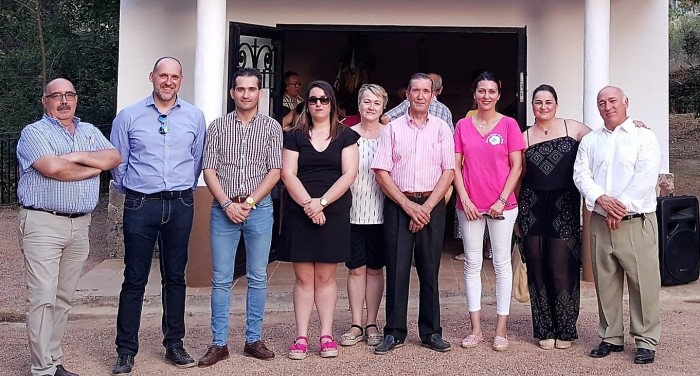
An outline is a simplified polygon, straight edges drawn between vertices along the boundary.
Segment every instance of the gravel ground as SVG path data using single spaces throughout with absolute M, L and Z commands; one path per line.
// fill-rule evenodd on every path
M 291 312 L 267 313 L 264 326 L 266 341 L 276 352 L 277 358 L 271 361 L 261 361 L 241 355 L 244 317 L 240 314 L 232 315 L 229 341 L 231 358 L 207 369 L 178 370 L 162 361 L 163 351 L 161 344 L 160 319 L 158 314 L 149 315 L 142 320 L 141 351 L 137 358 L 133 375 L 307 375 L 314 372 L 333 375 L 595 375 L 697 375 L 700 368 L 700 352 L 695 341 L 700 320 L 700 305 L 695 302 L 684 302 L 680 298 L 663 303 L 663 337 L 655 365 L 633 365 L 634 343 L 627 337 L 625 351 L 602 359 L 593 359 L 587 356 L 589 350 L 598 343 L 596 301 L 592 299 L 584 300 L 578 325 L 579 338 L 569 350 L 540 350 L 530 337 L 531 329 L 529 306 L 513 302 L 509 327 L 510 349 L 501 353 L 493 352 L 488 342 L 470 350 L 458 348 L 460 340 L 466 333 L 465 321 L 467 317 L 464 305 L 442 307 L 442 319 L 445 338 L 453 344 L 453 351 L 442 354 L 420 347 L 417 336 L 416 313 L 411 311 L 408 344 L 386 356 L 375 356 L 363 342 L 354 347 L 341 349 L 339 357 L 335 359 L 323 359 L 318 356 L 318 345 L 312 339 L 309 358 L 302 361 L 293 361 L 286 358 L 286 350 L 294 335 L 294 318 Z M 108 375 L 115 361 L 114 339 L 115 331 L 114 317 L 71 321 L 63 343 L 65 367 L 82 375 Z M 0 325 L 2 375 L 25 375 L 28 368 L 28 351 L 24 326 L 18 323 L 4 323 Z M 210 339 L 208 314 L 196 314 L 187 317 L 186 349 L 196 358 L 203 356 Z M 495 324 L 495 306 L 484 306 L 484 329 L 487 341 L 491 341 Z M 337 313 L 335 333 L 339 337 L 350 317 L 348 310 Z M 310 338 L 318 337 L 318 322 L 312 322 Z

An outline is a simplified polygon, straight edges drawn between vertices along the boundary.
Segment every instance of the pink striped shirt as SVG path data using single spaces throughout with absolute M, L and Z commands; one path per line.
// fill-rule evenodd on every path
M 455 160 L 454 155 L 454 141 L 451 129 L 445 121 L 435 116 L 429 115 L 425 123 L 421 126 L 417 125 L 408 113 L 392 121 L 383 129 L 379 146 L 371 166 L 375 170 L 384 170 L 389 172 L 392 179 L 402 192 L 424 192 L 433 190 L 444 170 L 454 169 Z

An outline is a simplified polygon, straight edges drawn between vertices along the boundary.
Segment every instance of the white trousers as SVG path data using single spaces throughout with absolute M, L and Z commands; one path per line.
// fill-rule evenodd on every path
M 468 220 L 463 210 L 457 209 L 465 254 L 465 262 L 464 267 L 467 304 L 469 312 L 476 312 L 481 310 L 481 295 L 482 289 L 481 274 L 483 259 L 483 241 L 486 224 L 488 221 L 488 226 L 493 257 L 493 261 L 496 277 L 496 291 L 497 315 L 508 315 L 510 306 L 513 275 L 511 261 L 511 244 L 514 225 L 518 212 L 518 207 L 502 212 L 506 220 L 497 220 L 484 218 L 477 220 Z

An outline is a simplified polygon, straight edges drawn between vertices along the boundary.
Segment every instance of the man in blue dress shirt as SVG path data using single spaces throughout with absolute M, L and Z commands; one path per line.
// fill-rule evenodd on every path
M 78 96 L 72 83 L 59 77 L 46 85 L 42 99 L 45 113 L 41 120 L 26 126 L 22 131 L 17 148 L 17 156 L 20 164 L 18 194 L 22 208 L 19 215 L 19 239 L 25 262 L 28 303 L 26 325 L 28 333 L 32 376 L 48 375 L 65 376 L 77 375 L 66 370 L 63 366 L 61 344 L 73 295 L 89 252 L 89 228 L 92 212 L 97 205 L 99 193 L 99 174 L 116 166 L 119 162 L 119 154 L 96 127 L 75 117 Z
M 110 139 L 121 154 L 122 162 L 112 172 L 117 191 L 125 193 L 123 224 L 125 251 L 124 281 L 121 289 L 118 312 L 116 345 L 118 356 L 113 375 L 127 374 L 131 372 L 138 349 L 138 337 L 143 299 L 155 246 L 158 241 L 162 289 L 163 316 L 162 321 L 166 362 L 181 368 L 194 367 L 196 363 L 183 347 L 185 333 L 184 316 L 186 286 L 184 276 L 188 255 L 188 246 L 194 211 L 193 190 L 196 186 L 201 170 L 206 127 L 203 112 L 177 96 L 183 78 L 181 63 L 173 57 L 164 57 L 157 60 L 149 77 L 153 85 L 153 93 L 142 100 L 123 109 L 114 120 Z

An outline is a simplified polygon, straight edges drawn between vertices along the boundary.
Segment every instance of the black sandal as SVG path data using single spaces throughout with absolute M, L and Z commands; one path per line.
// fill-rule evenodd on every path
M 362 327 L 356 324 L 352 324 L 347 332 L 341 335 L 340 339 L 339 344 L 343 346 L 352 346 L 363 340 L 364 340 L 364 331 Z M 352 328 L 356 328 L 360 330 L 360 334 L 356 336 Z

